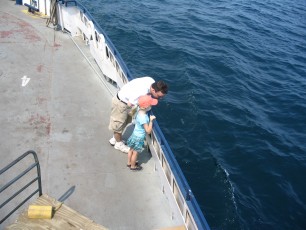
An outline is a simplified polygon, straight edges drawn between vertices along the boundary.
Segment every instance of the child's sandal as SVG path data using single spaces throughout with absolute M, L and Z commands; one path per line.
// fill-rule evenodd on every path
M 130 168 L 130 170 L 134 171 L 138 171 L 142 170 L 142 167 L 137 165 L 135 168 Z
M 135 166 L 138 166 L 139 164 L 139 162 L 137 160 Z M 126 166 L 130 168 L 131 166 L 131 164 L 127 164 Z

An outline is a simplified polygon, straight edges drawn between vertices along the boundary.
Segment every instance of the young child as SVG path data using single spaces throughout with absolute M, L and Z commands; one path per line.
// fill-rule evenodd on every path
M 140 97 L 139 96 L 138 103 L 139 109 L 138 109 L 135 120 L 135 127 L 133 132 L 131 136 L 130 136 L 127 141 L 127 146 L 131 147 L 128 153 L 128 159 L 127 166 L 130 167 L 130 170 L 137 171 L 141 170 L 143 168 L 138 164 L 137 160 L 138 154 L 139 153 L 143 150 L 144 142 L 146 135 L 151 133 L 153 124 L 153 120 L 157 118 L 154 115 L 148 116 L 146 112 L 150 110 L 152 106 L 158 104 L 158 100 L 157 99 L 153 99 L 150 95 L 145 95 Z

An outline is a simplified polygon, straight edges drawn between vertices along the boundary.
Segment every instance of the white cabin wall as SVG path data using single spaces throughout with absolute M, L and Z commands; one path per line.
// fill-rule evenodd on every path
M 63 5 L 59 4 L 59 8 L 60 20 L 61 20 L 60 24 L 63 30 L 64 28 L 67 30 L 71 33 L 71 36 L 77 36 L 81 34 L 77 28 L 77 23 L 79 12 L 79 10 L 75 7 L 66 7 Z
M 43 13 L 46 14 L 44 15 L 50 16 L 50 10 L 51 0 L 42 0 L 44 3 L 44 9 L 47 11 Z
M 71 34 L 72 37 L 77 36 L 81 36 L 89 46 L 90 51 L 96 62 L 106 78 L 115 82 L 120 89 L 127 81 L 127 78 L 125 77 L 121 68 L 118 63 L 117 57 L 116 57 L 109 48 L 110 57 L 107 57 L 106 52 L 106 43 L 104 35 L 101 33 L 99 33 L 94 22 L 87 17 L 78 6 L 66 6 L 60 2 L 57 2 L 58 8 L 57 14 L 58 16 L 58 22 L 62 29 L 63 30 L 68 30 Z
M 50 16 L 50 4 L 51 0 L 36 0 L 37 2 L 37 7 L 42 14 Z M 25 3 L 31 5 L 32 1 L 33 0 L 23 0 L 22 3 L 23 6 Z
M 31 5 L 31 0 L 23 0 L 22 2 L 23 6 L 25 3 Z

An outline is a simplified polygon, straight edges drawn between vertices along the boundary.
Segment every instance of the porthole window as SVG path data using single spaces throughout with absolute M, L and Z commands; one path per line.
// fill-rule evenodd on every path
M 122 72 L 122 76 L 123 82 L 125 85 L 127 82 L 127 80 L 124 74 Z
M 96 40 L 98 43 L 99 36 L 96 30 L 95 33 Z
M 113 62 L 113 58 L 114 60 L 112 53 L 110 51 L 109 54 L 111 62 Z
M 106 47 L 106 55 L 108 59 L 109 57 L 109 51 L 107 45 Z
M 80 18 L 83 23 L 84 23 L 83 13 L 81 11 L 80 13 Z
M 87 28 L 89 28 L 89 25 L 88 20 L 85 16 L 84 18 L 84 22 Z

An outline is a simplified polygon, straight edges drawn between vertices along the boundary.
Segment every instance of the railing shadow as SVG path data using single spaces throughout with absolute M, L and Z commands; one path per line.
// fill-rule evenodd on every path
M 75 186 L 73 186 L 65 192 L 58 200 L 58 201 L 63 202 L 69 198 L 72 194 L 72 192 L 73 194 L 75 190 Z

